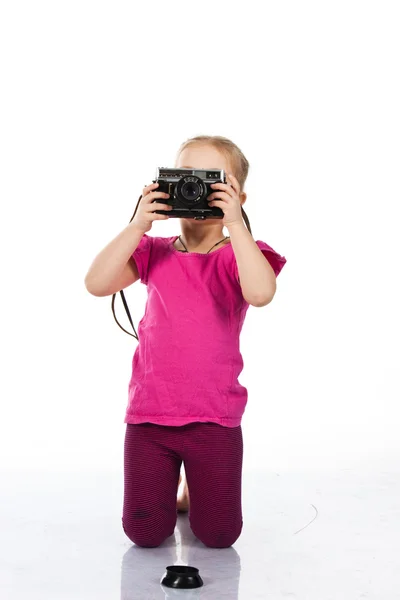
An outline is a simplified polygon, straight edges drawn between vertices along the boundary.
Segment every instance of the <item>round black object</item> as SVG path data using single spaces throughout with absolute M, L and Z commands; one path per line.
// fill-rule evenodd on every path
M 206 196 L 207 190 L 205 185 L 200 177 L 189 175 L 191 176 L 185 176 L 180 179 L 176 185 L 175 192 L 177 199 L 184 203 L 186 205 L 197 205 Z
M 166 572 L 161 580 L 161 584 L 167 587 L 181 589 L 191 589 L 203 586 L 203 581 L 197 568 L 188 566 L 175 565 L 166 567 Z
M 182 196 L 187 200 L 192 201 L 199 196 L 199 185 L 195 182 L 185 182 L 181 189 Z

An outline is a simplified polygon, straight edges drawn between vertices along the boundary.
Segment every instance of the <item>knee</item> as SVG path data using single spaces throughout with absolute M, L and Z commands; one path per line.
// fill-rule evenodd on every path
M 175 526 L 171 529 L 167 530 L 159 527 L 151 526 L 151 524 L 146 525 L 144 522 L 132 521 L 128 523 L 122 520 L 122 526 L 125 533 L 130 540 L 136 545 L 142 547 L 154 548 L 159 546 L 169 537 L 174 533 Z
M 227 548 L 233 545 L 237 540 L 241 534 L 243 523 L 241 523 L 240 528 L 223 528 L 215 524 L 201 532 L 193 532 L 200 541 L 208 547 L 213 548 Z

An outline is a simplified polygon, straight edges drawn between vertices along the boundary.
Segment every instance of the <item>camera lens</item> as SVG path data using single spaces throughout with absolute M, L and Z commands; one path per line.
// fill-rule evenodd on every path
M 200 187 L 199 186 L 196 182 L 190 181 L 189 182 L 185 182 L 180 190 L 182 195 L 186 200 L 191 201 L 195 200 L 199 195 L 200 191 Z
M 207 188 L 200 177 L 193 175 L 183 176 L 177 183 L 175 190 L 175 195 L 177 202 L 184 206 L 187 210 L 196 210 L 204 199 L 207 193 Z

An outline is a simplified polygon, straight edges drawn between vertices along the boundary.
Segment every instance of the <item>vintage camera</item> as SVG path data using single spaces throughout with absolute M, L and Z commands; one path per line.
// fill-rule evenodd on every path
M 224 217 L 223 211 L 218 207 L 210 206 L 207 199 L 210 194 L 217 190 L 210 187 L 212 183 L 226 183 L 225 170 L 217 169 L 166 168 L 158 167 L 156 173 L 156 177 L 153 181 L 153 183 L 159 182 L 159 186 L 153 191 L 167 192 L 170 196 L 169 198 L 157 198 L 152 202 L 159 202 L 172 205 L 173 207 L 171 211 L 160 210 L 156 210 L 155 213 L 162 214 L 166 214 L 171 217 L 184 218 L 190 218 L 198 220 L 211 219 L 220 219 Z

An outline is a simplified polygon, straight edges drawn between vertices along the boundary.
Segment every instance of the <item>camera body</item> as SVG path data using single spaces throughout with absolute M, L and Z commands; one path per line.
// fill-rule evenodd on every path
M 222 219 L 224 215 L 223 211 L 218 207 L 210 206 L 207 199 L 210 194 L 217 191 L 209 186 L 214 183 L 226 183 L 225 170 L 217 169 L 168 168 L 158 167 L 156 171 L 156 178 L 152 181 L 159 184 L 155 191 L 165 192 L 169 194 L 170 198 L 157 198 L 152 202 L 160 202 L 172 205 L 173 209 L 168 211 L 162 210 L 156 210 L 155 213 L 160 214 L 165 214 L 170 217 L 183 218 L 190 218 L 198 220 L 211 219 Z

